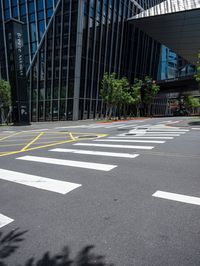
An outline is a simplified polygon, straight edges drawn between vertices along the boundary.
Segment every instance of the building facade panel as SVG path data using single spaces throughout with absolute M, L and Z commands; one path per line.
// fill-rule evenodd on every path
M 6 45 L 4 29 L 5 22 L 12 18 L 24 22 L 24 44 L 26 68 L 27 88 L 29 95 L 31 121 L 43 121 L 72 120 L 100 117 L 104 108 L 100 95 L 100 85 L 104 72 L 110 73 L 115 72 L 118 77 L 127 76 L 131 83 L 136 77 L 141 78 L 148 74 L 156 79 L 158 69 L 160 52 L 160 44 L 153 40 L 143 32 L 129 23 L 127 19 L 161 1 L 105 0 L 18 0 L 9 1 L 1 0 L 0 37 L 4 40 L 0 44 L 0 50 L 3 51 L 0 56 L 0 78 L 9 79 L 7 72 Z

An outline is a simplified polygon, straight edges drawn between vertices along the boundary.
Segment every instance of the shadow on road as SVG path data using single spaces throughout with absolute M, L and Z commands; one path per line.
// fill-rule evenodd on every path
M 21 266 L 115 266 L 112 264 L 105 262 L 105 257 L 100 255 L 95 254 L 93 250 L 94 250 L 95 246 L 91 245 L 92 246 L 87 246 L 82 249 L 78 253 L 75 258 L 72 259 L 70 256 L 70 250 L 68 246 L 64 247 L 62 251 L 55 255 L 51 255 L 50 252 L 45 252 L 43 256 L 40 259 L 32 257 L 26 261 L 23 265 L 15 264 Z M 6 263 L 6 259 L 10 256 L 19 248 L 20 248 L 19 243 L 24 240 L 23 236 L 28 231 L 19 231 L 19 229 L 15 229 L 5 235 L 0 231 L 0 266 L 9 266 Z
M 198 121 L 194 121 L 187 123 L 191 126 L 199 126 L 200 124 L 200 120 Z

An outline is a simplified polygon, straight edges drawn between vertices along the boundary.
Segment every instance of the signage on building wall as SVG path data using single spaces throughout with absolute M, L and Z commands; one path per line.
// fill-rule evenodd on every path
M 7 47 L 8 60 L 9 72 L 9 80 L 11 85 L 12 91 L 13 118 L 13 123 L 27 123 L 29 120 L 29 103 L 27 86 L 26 79 L 25 67 L 24 52 L 24 44 L 23 27 L 22 23 L 15 20 L 11 20 L 6 23 Z
M 20 76 L 24 76 L 24 66 L 23 49 L 23 40 L 22 33 L 18 32 L 17 32 L 15 36 L 15 41 L 16 39 L 15 43 L 16 49 L 16 57 L 17 63 L 16 61 L 17 70 L 17 74 Z

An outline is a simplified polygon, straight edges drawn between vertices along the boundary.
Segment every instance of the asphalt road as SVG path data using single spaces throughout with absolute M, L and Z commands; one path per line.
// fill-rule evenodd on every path
M 199 120 L 194 118 L 172 117 L 164 118 L 125 121 L 110 123 L 98 123 L 94 121 L 39 123 L 24 127 L 0 127 L 0 264 L 10 266 L 21 265 L 53 266 L 70 265 L 70 259 L 78 266 L 104 266 L 108 265 L 123 266 L 162 266 L 193 266 L 200 265 L 200 125 Z

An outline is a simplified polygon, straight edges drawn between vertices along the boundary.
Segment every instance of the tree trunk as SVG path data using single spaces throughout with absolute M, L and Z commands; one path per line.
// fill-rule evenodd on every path
M 139 105 L 136 105 L 136 117 L 139 117 L 140 115 L 139 109 Z
M 107 118 L 111 119 L 113 106 L 111 104 L 110 106 L 109 113 L 109 117 Z

